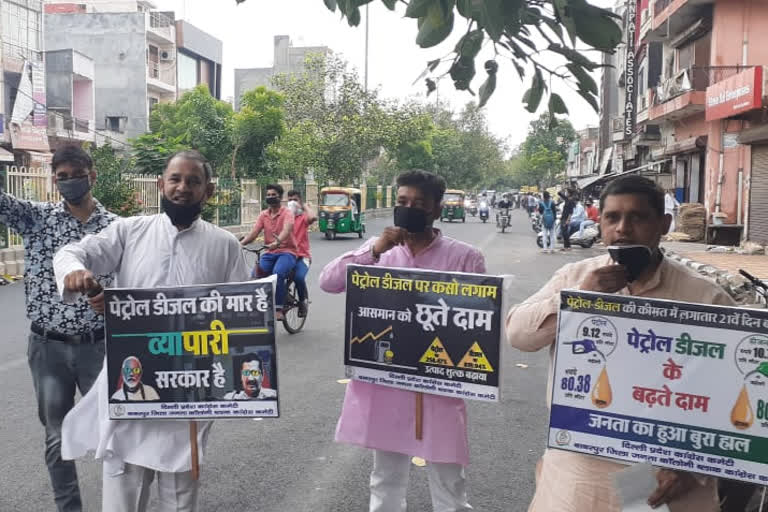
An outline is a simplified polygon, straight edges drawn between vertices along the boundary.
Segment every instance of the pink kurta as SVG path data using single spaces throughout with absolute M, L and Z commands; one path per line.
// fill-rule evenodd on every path
M 461 399 L 425 394 L 423 402 L 423 440 L 419 441 L 415 438 L 415 393 L 353 380 L 347 387 L 342 412 L 336 429 L 336 441 L 354 444 L 373 449 L 396 452 L 420 457 L 430 462 L 468 464 L 469 460 L 465 402 Z M 320 275 L 320 287 L 328 293 L 340 293 L 346 290 L 346 265 L 355 264 L 480 273 L 485 273 L 485 259 L 479 251 L 464 243 L 444 236 L 436 229 L 438 235 L 430 246 L 414 256 L 406 245 L 398 246 L 381 255 L 378 264 L 371 256 L 371 247 L 377 239 L 370 239 L 358 249 L 344 254 L 327 265 Z

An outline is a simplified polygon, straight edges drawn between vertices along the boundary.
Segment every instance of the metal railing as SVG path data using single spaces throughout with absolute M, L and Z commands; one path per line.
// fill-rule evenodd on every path
M 57 130 L 81 133 L 86 134 L 92 132 L 92 127 L 93 121 L 74 117 L 69 112 L 63 111 L 48 110 L 48 126 Z
M 6 166 L 3 187 L 4 191 L 20 199 L 39 202 L 60 202 L 60 196 L 53 182 L 51 170 L 47 167 L 29 167 L 12 165 L 14 166 Z M 0 244 L 12 248 L 19 248 L 23 247 L 22 237 L 15 232 L 3 226 L 3 231 L 0 235 L 0 239 L 4 239 L 5 243 L 0 240 Z
M 173 61 L 150 61 L 148 63 L 148 78 L 159 81 L 171 86 L 176 86 L 176 67 Z

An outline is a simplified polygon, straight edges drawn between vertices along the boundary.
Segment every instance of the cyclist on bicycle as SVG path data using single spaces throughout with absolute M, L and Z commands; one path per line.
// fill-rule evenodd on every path
M 303 204 L 300 192 L 296 190 L 291 190 L 287 193 L 288 207 L 293 210 L 294 216 L 294 237 L 296 244 L 296 248 L 297 262 L 295 268 L 294 281 L 296 285 L 299 300 L 298 313 L 299 317 L 306 317 L 308 308 L 308 292 L 306 284 L 306 278 L 311 262 L 310 244 L 308 234 L 309 226 L 317 220 L 317 213 L 309 202 Z
M 266 201 L 268 208 L 262 211 L 256 221 L 250 234 L 241 240 L 241 245 L 246 246 L 256 239 L 263 230 L 264 234 L 264 242 L 268 249 L 261 257 L 259 264 L 260 269 L 267 275 L 274 274 L 278 275 L 275 301 L 277 321 L 283 321 L 283 314 L 282 310 L 286 291 L 287 277 L 296 265 L 296 246 L 293 233 L 294 225 L 294 215 L 290 210 L 282 206 L 283 188 L 278 184 L 268 184 L 266 188 Z

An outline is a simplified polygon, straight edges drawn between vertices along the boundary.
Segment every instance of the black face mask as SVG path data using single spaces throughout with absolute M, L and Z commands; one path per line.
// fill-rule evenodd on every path
M 653 252 L 649 247 L 641 245 L 627 245 L 625 246 L 609 246 L 608 250 L 611 257 L 616 263 L 625 266 L 627 270 L 627 282 L 634 282 L 650 264 L 653 256 Z
M 75 178 L 62 181 L 57 181 L 57 187 L 62 197 L 69 203 L 73 205 L 78 205 L 82 203 L 91 188 L 89 177 L 85 176 L 80 178 Z
M 202 209 L 202 202 L 191 204 L 176 204 L 163 196 L 161 200 L 162 209 L 175 226 L 189 226 L 200 216 Z
M 281 201 L 279 197 L 267 197 L 266 199 L 266 203 L 270 206 L 275 206 L 279 205 Z
M 410 233 L 423 233 L 427 227 L 427 213 L 424 209 L 402 206 L 396 206 L 394 209 L 394 225 L 405 229 Z

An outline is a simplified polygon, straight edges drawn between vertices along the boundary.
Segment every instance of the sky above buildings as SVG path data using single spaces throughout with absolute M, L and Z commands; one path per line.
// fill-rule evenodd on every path
M 358 70 L 362 80 L 365 58 L 365 40 L 364 17 L 360 27 L 352 28 L 339 15 L 326 10 L 323 0 L 248 0 L 238 6 L 234 0 L 154 0 L 160 10 L 175 10 L 177 19 L 184 19 L 225 42 L 222 84 L 222 99 L 233 96 L 234 68 L 271 67 L 273 59 L 273 36 L 289 35 L 295 46 L 328 46 Z M 432 102 L 438 99 L 434 93 L 426 100 L 424 80 L 414 83 L 431 59 L 447 57 L 464 30 L 458 24 L 452 37 L 438 47 L 424 50 L 415 45 L 416 20 L 402 17 L 402 8 L 395 13 L 389 11 L 377 0 L 370 6 L 369 87 L 378 87 L 384 97 L 403 99 L 413 97 Z M 510 147 L 515 147 L 524 140 L 529 122 L 536 116 L 525 111 L 521 99 L 529 84 L 521 82 L 508 59 L 501 57 L 497 90 L 486 108 L 491 130 L 497 135 L 507 140 Z M 599 118 L 588 104 L 562 84 L 554 83 L 554 90 L 562 95 L 571 113 L 570 119 L 577 129 L 596 124 Z M 439 102 L 448 102 L 455 110 L 474 98 L 465 92 L 455 91 L 449 76 L 439 81 Z M 486 76 L 481 63 L 472 88 L 478 90 Z M 592 0 L 593 4 L 605 7 L 613 4 L 615 0 Z M 492 47 L 485 45 L 481 59 L 492 58 Z M 448 65 L 439 69 L 447 71 Z M 599 60 L 598 53 L 592 57 Z

